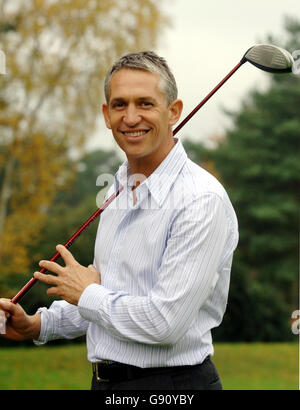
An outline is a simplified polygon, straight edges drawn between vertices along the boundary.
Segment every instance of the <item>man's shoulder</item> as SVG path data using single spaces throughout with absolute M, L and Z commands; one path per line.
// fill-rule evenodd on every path
M 202 167 L 191 160 L 187 159 L 186 163 L 178 177 L 178 184 L 175 188 L 176 193 L 172 196 L 178 200 L 173 202 L 177 204 L 177 209 L 184 209 L 198 212 L 201 209 L 217 209 L 216 203 L 225 210 L 228 219 L 231 225 L 231 231 L 236 233 L 238 228 L 237 219 L 235 211 L 226 190 L 220 181 L 213 175 Z
M 210 194 L 218 196 L 223 200 L 227 195 L 226 191 L 222 184 L 216 177 L 199 165 L 194 162 L 188 158 L 180 174 L 179 179 L 179 186 L 184 187 L 183 191 L 186 193 L 191 193 L 194 198 L 207 194 Z

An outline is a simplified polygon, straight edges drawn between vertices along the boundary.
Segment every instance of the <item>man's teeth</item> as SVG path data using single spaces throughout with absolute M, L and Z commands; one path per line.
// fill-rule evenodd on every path
M 137 137 L 142 135 L 146 133 L 147 132 L 149 131 L 143 130 L 145 131 L 131 132 L 124 132 L 125 135 L 131 137 Z

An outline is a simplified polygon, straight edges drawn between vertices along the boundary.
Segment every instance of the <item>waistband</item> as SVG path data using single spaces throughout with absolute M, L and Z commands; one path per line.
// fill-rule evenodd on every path
M 207 356 L 201 364 L 180 366 L 165 367 L 142 368 L 131 365 L 120 363 L 119 362 L 105 361 L 94 363 L 92 365 L 93 374 L 97 382 L 119 382 L 127 380 L 131 380 L 137 378 L 145 377 L 157 374 L 166 374 L 171 372 L 182 371 L 191 369 L 202 366 L 205 363 L 210 360 L 210 356 Z

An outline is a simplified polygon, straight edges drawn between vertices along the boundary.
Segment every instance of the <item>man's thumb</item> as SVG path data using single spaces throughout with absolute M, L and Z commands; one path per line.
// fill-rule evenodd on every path
M 6 312 L 10 312 L 12 314 L 16 313 L 16 312 L 20 306 L 13 303 L 8 299 L 1 298 L 0 301 L 0 309 L 4 310 Z

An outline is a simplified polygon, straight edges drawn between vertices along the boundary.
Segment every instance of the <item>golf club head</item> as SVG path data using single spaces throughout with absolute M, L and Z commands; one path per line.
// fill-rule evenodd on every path
M 255 66 L 265 71 L 275 73 L 287 73 L 292 71 L 293 64 L 294 62 L 293 58 L 289 52 L 279 47 L 272 45 L 263 44 L 259 44 L 252 47 L 247 51 L 243 57 L 242 62 L 248 61 Z

